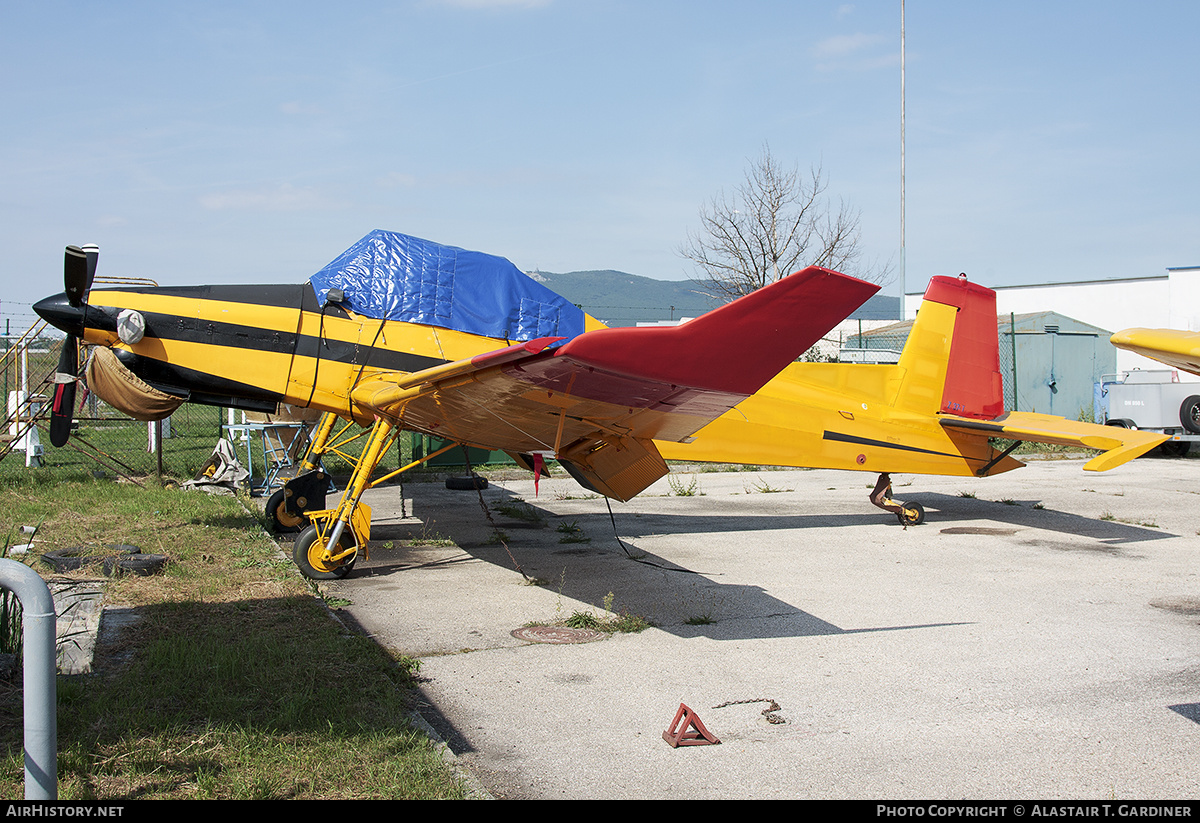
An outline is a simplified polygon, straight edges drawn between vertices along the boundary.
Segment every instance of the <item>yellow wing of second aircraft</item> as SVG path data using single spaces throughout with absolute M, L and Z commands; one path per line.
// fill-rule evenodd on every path
M 1200 375 L 1200 333 L 1166 329 L 1132 328 L 1114 333 L 1110 339 L 1114 346 L 1151 358 L 1191 373 Z

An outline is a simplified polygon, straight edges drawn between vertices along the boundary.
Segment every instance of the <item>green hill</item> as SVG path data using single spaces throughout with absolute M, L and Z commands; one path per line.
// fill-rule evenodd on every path
M 703 294 L 700 285 L 692 281 L 664 281 L 612 270 L 557 273 L 537 271 L 527 273 L 533 278 L 580 307 L 585 311 L 610 326 L 632 326 L 638 323 L 694 317 L 716 307 L 717 303 Z M 901 319 L 900 302 L 898 297 L 877 295 L 850 317 L 866 319 Z

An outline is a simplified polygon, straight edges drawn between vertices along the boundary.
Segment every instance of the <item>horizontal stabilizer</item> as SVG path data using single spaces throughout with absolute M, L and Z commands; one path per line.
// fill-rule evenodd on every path
M 1167 436 L 1149 432 L 1068 420 L 1060 417 L 1030 412 L 1011 412 L 989 421 L 949 416 L 941 418 L 940 423 L 944 428 L 974 434 L 1020 441 L 1089 448 L 1104 452 L 1088 461 L 1083 468 L 1088 471 L 1107 471 L 1147 452 L 1167 440 Z

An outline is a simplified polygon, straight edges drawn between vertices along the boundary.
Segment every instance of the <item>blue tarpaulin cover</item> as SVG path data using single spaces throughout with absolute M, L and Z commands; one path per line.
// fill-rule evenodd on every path
M 520 271 L 514 264 L 502 257 L 446 246 L 399 233 L 374 230 L 309 279 L 322 306 L 326 305 L 329 289 L 338 288 L 344 292 L 345 302 L 354 312 L 375 318 L 425 324 L 494 338 L 521 341 L 550 336 L 572 338 L 584 331 L 585 316 L 581 309 Z

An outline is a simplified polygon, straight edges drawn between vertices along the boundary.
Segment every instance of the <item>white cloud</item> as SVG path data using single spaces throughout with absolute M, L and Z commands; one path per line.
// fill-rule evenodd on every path
M 289 184 L 284 184 L 279 186 L 252 190 L 234 190 L 206 195 L 199 199 L 203 208 L 214 211 L 233 210 L 264 211 L 301 211 L 325 208 L 333 206 L 317 190 L 310 187 L 295 187 Z
M 884 41 L 883 36 L 861 33 L 849 35 L 838 35 L 822 41 L 815 46 L 814 55 L 820 58 L 832 58 L 845 57 L 862 51 Z

